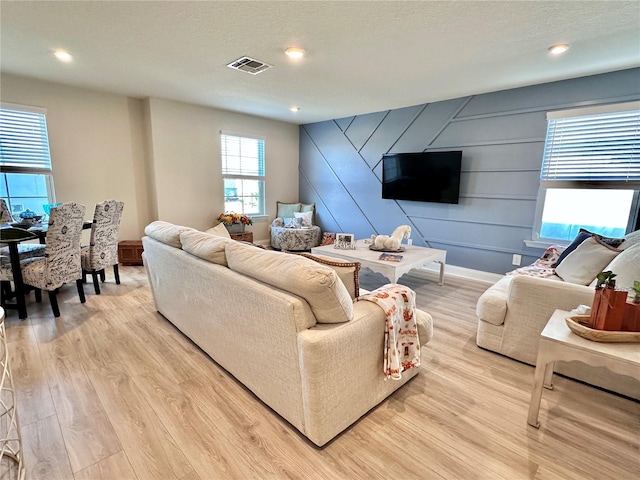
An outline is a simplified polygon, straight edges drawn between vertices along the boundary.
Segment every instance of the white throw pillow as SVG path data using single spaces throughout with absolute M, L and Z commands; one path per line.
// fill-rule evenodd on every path
M 607 266 L 603 268 L 603 271 L 611 271 L 615 274 L 616 288 L 631 292 L 635 281 L 640 281 L 640 242 L 630 246 L 624 250 L 611 261 Z
M 620 249 L 627 249 L 635 245 L 640 244 L 640 230 L 636 230 L 638 231 L 631 232 L 624 237 L 624 242 L 620 245 Z
M 203 259 L 220 265 L 227 266 L 227 262 L 225 252 L 225 245 L 233 240 L 194 230 L 180 233 L 180 238 L 183 250 L 191 254 Z
M 239 242 L 228 242 L 225 249 L 228 265 L 233 270 L 260 281 L 303 298 L 308 302 L 318 323 L 342 323 L 353 319 L 353 302 L 346 288 L 333 269 L 301 256 L 266 250 L 262 250 Z
M 605 268 L 620 252 L 620 251 L 601 242 L 597 236 L 592 236 L 584 241 L 559 264 L 556 268 L 556 274 L 566 282 L 583 285 L 589 285 L 599 272 L 606 270 Z
M 311 227 L 312 225 L 312 220 L 313 212 L 309 211 L 311 212 L 295 212 L 294 214 L 295 218 L 301 219 L 302 225 L 302 227 Z
M 206 233 L 220 237 L 228 238 L 229 239 L 231 238 L 229 233 L 227 229 L 223 223 L 219 223 L 219 224 L 205 231 L 205 233 Z
M 181 248 L 180 234 L 185 231 L 194 231 L 196 230 L 190 227 L 176 225 L 163 221 L 154 221 L 145 227 L 145 234 L 154 239 L 177 248 Z

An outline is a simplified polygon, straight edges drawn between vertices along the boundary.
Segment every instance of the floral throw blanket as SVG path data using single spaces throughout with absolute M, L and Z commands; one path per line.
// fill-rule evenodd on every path
M 407 287 L 399 284 L 387 284 L 367 294 L 358 297 L 358 301 L 370 301 L 377 304 L 385 311 L 385 329 L 383 353 L 383 372 L 386 379 L 390 378 L 400 380 L 403 372 L 411 368 L 418 368 L 420 364 L 420 347 L 415 314 L 415 292 Z
M 552 277 L 555 273 L 555 269 L 554 267 L 558 259 L 566 247 L 554 245 L 549 247 L 540 258 L 530 265 L 522 267 L 506 273 L 507 276 L 518 275 L 525 275 L 543 278 Z

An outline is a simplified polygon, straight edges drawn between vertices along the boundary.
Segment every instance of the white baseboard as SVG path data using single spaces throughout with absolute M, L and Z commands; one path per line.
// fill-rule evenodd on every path
M 483 282 L 488 284 L 492 284 L 501 279 L 504 275 L 461 267 L 447 264 L 445 267 L 445 284 L 447 276 L 459 277 Z M 412 270 L 412 273 L 431 277 L 434 275 L 438 275 L 440 266 L 434 263 L 428 267 Z

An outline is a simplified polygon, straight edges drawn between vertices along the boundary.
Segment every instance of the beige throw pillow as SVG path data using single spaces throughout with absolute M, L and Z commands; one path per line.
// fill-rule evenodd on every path
M 616 288 L 629 291 L 631 293 L 635 281 L 640 279 L 640 242 L 630 246 L 624 250 L 611 261 L 602 271 L 611 271 L 616 274 L 615 280 L 616 282 Z
M 588 285 L 620 252 L 620 251 L 600 241 L 597 236 L 592 236 L 585 240 L 560 263 L 556 268 L 555 273 L 566 282 L 583 285 Z
M 194 231 L 196 230 L 190 227 L 176 225 L 163 221 L 154 221 L 145 227 L 144 231 L 146 235 L 154 239 L 177 248 L 181 248 L 180 234 L 185 231 Z
M 350 262 L 326 256 L 318 255 L 314 255 L 306 253 L 288 252 L 288 253 L 300 255 L 322 264 L 330 267 L 335 270 L 338 276 L 345 286 L 351 298 L 354 299 L 359 296 L 359 271 L 362 265 L 358 262 Z
M 213 235 L 230 239 L 231 238 L 229 233 L 227 229 L 224 225 L 223 223 L 219 223 L 219 224 L 205 231 L 205 233 L 207 233 L 211 235 Z
M 227 266 L 227 262 L 225 252 L 225 245 L 233 240 L 229 239 L 194 230 L 180 233 L 180 238 L 183 250 L 195 256 L 216 264 Z
M 336 272 L 328 266 L 322 265 L 301 256 L 267 250 L 263 250 L 237 242 L 228 242 L 225 248 L 228 265 L 233 270 L 272 286 L 304 298 L 309 304 L 318 323 L 342 323 L 353 319 L 353 303 L 348 291 L 342 282 L 338 280 Z

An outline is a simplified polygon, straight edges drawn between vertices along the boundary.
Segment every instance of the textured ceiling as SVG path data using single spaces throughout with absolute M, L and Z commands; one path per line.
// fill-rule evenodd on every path
M 307 123 L 510 88 L 640 66 L 640 2 L 616 1 L 407 1 L 329 1 L 84 1 L 20 2 L 0 1 L 0 66 L 2 71 L 72 85 L 113 92 L 139 98 L 160 97 L 236 111 L 296 123 Z M 244 54 L 275 66 L 256 76 L 226 68 L 226 64 Z M 555 43 L 571 43 L 571 50 L 559 58 L 550 58 L 546 48 Z M 305 48 L 308 56 L 294 63 L 282 53 L 291 45 Z M 50 53 L 57 48 L 65 48 L 75 57 L 72 64 L 59 63 Z M 290 105 L 300 105 L 300 112 L 289 112 Z

